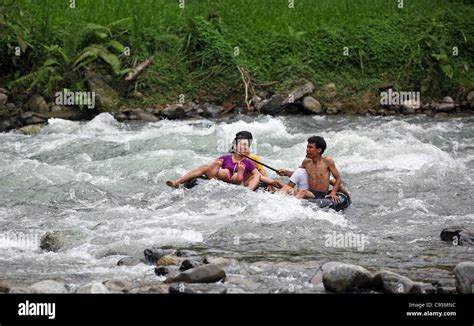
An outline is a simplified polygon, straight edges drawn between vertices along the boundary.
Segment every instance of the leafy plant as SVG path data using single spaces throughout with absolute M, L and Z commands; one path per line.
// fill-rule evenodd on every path
M 102 26 L 95 24 L 88 24 L 77 34 L 77 38 L 70 36 L 71 39 L 65 41 L 66 47 L 58 45 L 44 46 L 46 59 L 38 69 L 11 82 L 9 86 L 16 89 L 23 88 L 28 92 L 40 92 L 50 96 L 62 81 L 73 83 L 80 78 L 80 71 L 89 67 L 92 63 L 96 63 L 99 59 L 109 67 L 116 76 L 122 76 L 132 70 L 130 69 L 122 69 L 119 56 L 125 51 L 125 47 L 119 42 L 111 38 L 112 34 L 110 27 Z M 109 25 L 115 27 L 128 20 L 120 20 Z

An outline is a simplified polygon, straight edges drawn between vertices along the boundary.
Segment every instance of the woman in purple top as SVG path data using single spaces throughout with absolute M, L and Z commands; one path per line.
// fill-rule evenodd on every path
M 234 153 L 234 154 L 225 155 L 220 157 L 216 160 L 216 168 L 219 167 L 216 177 L 222 180 L 230 183 L 241 184 L 245 180 L 249 174 L 259 173 L 256 167 L 255 163 L 238 154 Z M 244 140 L 240 141 L 243 142 Z
M 170 180 L 166 182 L 167 185 L 174 188 L 178 188 L 180 184 L 184 183 L 199 176 L 206 175 L 208 179 L 216 179 L 235 184 L 243 184 L 252 190 L 256 189 L 261 181 L 270 184 L 276 183 L 276 181 L 262 175 L 257 168 L 254 162 L 237 153 L 244 153 L 249 154 L 250 142 L 248 138 L 237 137 L 234 141 L 235 151 L 234 153 L 222 156 L 211 164 L 202 166 L 190 172 L 176 180 Z

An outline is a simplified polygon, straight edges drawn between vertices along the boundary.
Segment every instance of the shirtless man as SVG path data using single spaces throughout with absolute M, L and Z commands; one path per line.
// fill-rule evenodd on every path
M 302 190 L 309 190 L 308 175 L 306 169 L 302 168 L 298 168 L 294 171 L 286 170 L 279 170 L 278 175 L 282 176 L 286 176 L 290 178 L 287 184 L 282 187 L 279 192 L 287 194 L 293 195 L 300 199 L 304 198 L 304 193 Z M 345 193 L 349 196 L 349 192 L 342 183 L 338 191 Z M 330 178 L 330 184 L 334 187 L 335 179 Z
M 309 189 L 302 189 L 298 191 L 297 196 L 299 198 L 314 198 L 319 199 L 328 197 L 337 204 L 340 200 L 336 193 L 340 188 L 342 181 L 341 177 L 332 158 L 322 156 L 326 148 L 326 141 L 321 137 L 317 136 L 309 137 L 306 152 L 307 154 L 300 167 L 306 169 L 308 176 Z M 331 173 L 335 179 L 331 193 L 327 195 L 329 187 Z M 281 171 L 280 175 L 286 175 L 285 171 Z

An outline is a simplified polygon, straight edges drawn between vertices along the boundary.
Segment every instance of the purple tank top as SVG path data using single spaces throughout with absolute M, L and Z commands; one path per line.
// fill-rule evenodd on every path
M 223 160 L 223 162 L 221 168 L 226 169 L 230 171 L 230 176 L 232 177 L 234 173 L 237 173 L 238 169 L 238 162 L 233 163 L 232 155 L 225 155 L 218 158 Z M 256 169 L 256 164 L 251 161 L 247 159 L 245 159 L 241 162 L 243 162 L 245 166 L 244 175 L 244 180 L 246 180 L 249 173 Z

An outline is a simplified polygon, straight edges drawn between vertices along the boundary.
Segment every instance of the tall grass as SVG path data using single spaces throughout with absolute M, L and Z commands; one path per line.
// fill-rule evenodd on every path
M 361 92 L 387 82 L 418 90 L 424 87 L 427 94 L 441 96 L 441 93 L 474 86 L 472 68 L 474 53 L 474 9 L 470 1 L 422 0 L 404 0 L 404 9 L 398 8 L 399 0 L 294 0 L 294 10 L 288 7 L 289 0 L 185 0 L 185 10 L 179 8 L 179 0 L 76 0 L 76 9 L 69 8 L 69 0 L 16 0 L 15 4 L 31 16 L 34 32 L 32 36 L 34 44 L 57 43 L 72 37 L 87 23 L 105 25 L 123 18 L 131 18 L 127 34 L 121 36 L 121 42 L 131 47 L 133 56 L 126 63 L 131 65 L 153 54 L 158 62 L 141 78 L 139 86 L 144 93 L 153 94 L 164 102 L 182 93 L 217 101 L 241 92 L 240 77 L 235 65 L 240 64 L 250 71 L 256 83 L 265 84 L 272 83 L 274 90 L 287 89 L 304 80 L 312 80 L 318 83 L 333 81 L 348 92 Z M 430 54 L 448 50 L 454 46 L 459 47 L 461 55 L 441 64 L 451 65 L 456 73 L 454 78 L 446 78 Z M 240 50 L 240 57 L 232 57 L 232 50 L 237 46 Z M 344 46 L 350 49 L 350 56 L 342 56 Z M 41 56 L 41 47 L 37 46 L 35 50 Z M 469 71 L 462 70 L 467 63 Z M 157 101 L 152 95 L 149 101 Z M 434 33 L 432 39 L 427 33 Z M 439 79 L 435 85 L 432 79 Z

